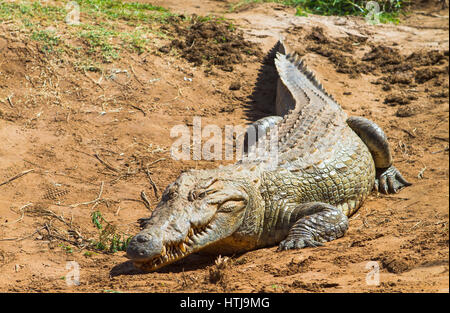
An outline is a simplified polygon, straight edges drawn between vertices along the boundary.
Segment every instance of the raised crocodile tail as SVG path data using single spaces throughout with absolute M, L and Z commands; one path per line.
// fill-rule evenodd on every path
M 280 75 L 277 82 L 276 100 L 275 107 L 275 113 L 279 116 L 285 116 L 291 110 L 295 107 L 295 101 L 294 97 L 285 84 L 281 80 Z M 286 55 L 288 47 L 284 43 L 284 39 L 280 38 L 275 47 L 274 61 L 277 62 L 279 54 Z M 278 64 L 277 66 L 278 76 L 280 72 Z
M 304 97 L 308 90 L 312 90 L 316 94 L 323 97 L 321 100 L 326 101 L 336 109 L 341 110 L 333 96 L 326 91 L 322 84 L 312 71 L 308 68 L 306 64 L 299 54 L 292 49 L 285 43 L 283 38 L 280 38 L 277 45 L 278 53 L 276 54 L 275 63 L 279 75 L 280 81 L 278 82 L 287 87 L 276 97 L 285 98 L 292 98 L 291 102 L 296 102 L 296 105 L 307 105 L 308 103 Z M 284 93 L 290 93 L 287 95 Z
M 332 96 L 328 93 L 314 74 L 306 65 L 298 53 L 294 52 L 280 39 L 279 50 L 275 59 L 275 64 L 278 72 L 279 78 L 277 89 L 277 98 L 276 105 L 278 114 L 284 117 L 283 121 L 279 124 L 279 137 L 281 142 L 285 143 L 285 147 L 291 149 L 294 147 L 304 147 L 303 153 L 310 149 L 322 149 L 326 146 L 326 142 L 337 136 L 338 129 L 341 127 L 347 127 L 345 121 L 347 117 L 345 113 Z

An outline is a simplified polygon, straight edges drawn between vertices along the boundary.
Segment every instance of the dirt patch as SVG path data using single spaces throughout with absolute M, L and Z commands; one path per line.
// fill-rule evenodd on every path
M 353 79 L 359 74 L 381 73 L 388 74 L 381 77 L 378 82 L 385 82 L 391 84 L 399 84 L 408 85 L 413 84 L 414 81 L 420 84 L 439 76 L 441 74 L 448 74 L 448 51 L 440 51 L 436 50 L 426 51 L 415 51 L 408 55 L 402 55 L 398 49 L 381 45 L 367 44 L 367 37 L 349 36 L 330 40 L 325 34 L 323 29 L 319 27 L 313 27 L 310 33 L 305 36 L 305 39 L 313 42 L 308 45 L 306 50 L 327 57 L 335 66 L 337 72 L 341 73 L 350 74 Z M 360 59 L 355 58 L 356 47 L 360 50 L 366 46 L 370 47 L 370 51 L 366 52 Z M 435 65 L 441 65 L 439 68 Z
M 402 107 L 398 109 L 395 114 L 398 117 L 410 117 L 416 114 L 417 114 L 417 110 L 413 108 L 409 107 Z
M 367 37 L 349 36 L 342 38 L 329 39 L 325 33 L 323 28 L 317 26 L 312 28 L 311 32 L 305 36 L 306 41 L 310 42 L 306 47 L 306 51 L 316 53 L 329 59 L 335 66 L 337 72 L 351 75 L 351 77 L 356 77 L 361 73 L 367 73 L 374 69 L 372 65 L 359 62 L 351 56 L 354 52 L 355 48 L 355 44 L 363 44 L 367 41 Z M 304 51 L 299 53 L 303 55 Z
M 220 69 L 229 72 L 233 72 L 233 65 L 243 62 L 245 57 L 252 56 L 262 56 L 260 48 L 253 43 L 245 39 L 242 31 L 236 29 L 236 26 L 229 22 L 224 20 L 219 20 L 215 18 L 205 21 L 196 16 L 193 16 L 190 24 L 182 26 L 176 23 L 171 24 L 171 26 L 162 28 L 173 28 L 170 33 L 175 33 L 180 38 L 175 39 L 167 46 L 160 48 L 160 52 L 168 52 L 173 48 L 178 49 L 183 57 L 197 66 L 204 64 L 209 65 L 215 65 Z
M 419 263 L 418 259 L 410 256 L 403 256 L 394 257 L 390 255 L 386 256 L 384 256 L 379 259 L 381 261 L 382 267 L 391 273 L 396 273 L 396 274 L 405 272 L 411 269 L 416 265 Z
M 407 94 L 403 92 L 396 92 L 394 93 L 388 94 L 384 100 L 384 104 L 389 104 L 390 106 L 401 105 L 405 105 L 411 103 L 411 100 L 415 100 L 418 98 L 417 97 L 411 94 Z
M 312 283 L 304 282 L 299 280 L 295 280 L 291 285 L 291 288 L 304 290 L 310 292 L 323 292 L 324 290 L 325 289 L 338 287 L 340 285 L 337 283 L 333 283 L 325 282 L 315 283 L 317 282 Z

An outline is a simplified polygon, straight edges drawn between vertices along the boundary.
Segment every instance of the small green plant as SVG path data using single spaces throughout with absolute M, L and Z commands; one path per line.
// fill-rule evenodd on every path
M 102 222 L 106 222 L 106 221 L 103 217 L 100 211 L 95 211 L 91 213 L 91 220 L 95 227 L 100 230 L 101 229 L 103 228 Z
M 75 69 L 80 71 L 97 72 L 101 72 L 102 70 L 101 65 L 96 62 L 92 61 L 90 58 L 86 58 L 85 56 L 85 58 L 75 61 L 74 64 Z
M 116 59 L 118 59 L 120 50 L 119 46 L 112 44 L 114 37 L 118 36 L 118 32 L 101 27 L 88 25 L 90 26 L 84 26 L 85 30 L 80 33 L 80 36 L 88 46 L 88 54 L 95 55 L 99 53 L 102 57 L 103 62 L 109 63 Z
M 227 27 L 228 27 L 228 28 L 230 32 L 234 32 L 236 30 L 236 26 L 231 22 L 230 22 Z
M 56 34 L 52 31 L 46 30 L 42 30 L 38 31 L 34 31 L 31 36 L 31 39 L 39 42 L 42 44 L 41 49 L 42 52 L 46 53 L 50 53 L 54 51 L 56 46 L 59 45 L 60 41 L 59 37 L 55 35 Z
M 132 237 L 124 234 L 117 234 L 117 228 L 113 225 L 105 220 L 100 211 L 94 211 L 91 215 L 91 219 L 95 227 L 99 230 L 101 230 L 98 241 L 93 241 L 92 244 L 95 249 L 102 251 L 107 251 L 113 253 L 120 251 L 126 251 L 128 244 Z M 103 226 L 102 222 L 106 222 L 106 226 Z
M 91 257 L 96 254 L 95 252 L 91 251 L 87 251 L 82 254 L 86 257 Z
M 128 44 L 129 48 L 130 48 L 140 54 L 146 51 L 147 44 L 149 41 L 146 37 L 146 33 L 141 30 L 135 30 L 134 32 L 130 33 L 126 33 L 121 36 L 122 40 L 126 43 Z
M 67 253 L 73 253 L 73 248 L 70 246 L 69 246 L 63 244 L 58 245 Z

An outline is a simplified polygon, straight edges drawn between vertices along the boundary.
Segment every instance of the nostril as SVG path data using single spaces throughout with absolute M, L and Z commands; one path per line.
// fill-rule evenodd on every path
M 127 257 L 130 259 L 142 261 L 145 260 L 150 259 L 160 254 L 162 249 L 162 244 L 160 240 L 158 240 L 159 236 L 155 235 L 154 233 L 142 232 L 133 237 L 129 243 L 127 247 Z
M 140 243 L 143 243 L 148 241 L 151 239 L 146 235 L 137 235 L 136 237 L 136 241 Z

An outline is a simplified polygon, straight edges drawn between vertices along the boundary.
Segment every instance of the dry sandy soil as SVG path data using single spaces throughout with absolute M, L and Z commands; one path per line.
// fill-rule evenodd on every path
M 370 25 L 358 17 L 296 17 L 294 9 L 271 3 L 248 5 L 233 13 L 226 12 L 231 1 L 151 1 L 178 13 L 225 16 L 242 32 L 252 53 L 244 54 L 231 50 L 216 64 L 198 64 L 186 48 L 186 34 L 179 30 L 179 42 L 158 42 L 154 52 L 131 53 L 105 67 L 111 75 L 103 78 L 104 73 L 76 71 L 63 60 L 45 58 L 34 42 L 24 41 L 10 23 L 0 23 L 0 292 L 398 292 L 449 292 L 449 188 L 448 13 L 432 1 L 424 1 L 397 25 Z M 279 252 L 272 247 L 230 257 L 225 266 L 216 264 L 213 257 L 194 255 L 154 273 L 140 273 L 126 260 L 124 252 L 106 253 L 88 247 L 89 240 L 99 240 L 99 232 L 91 220 L 91 213 L 98 210 L 117 234 L 133 235 L 140 231 L 136 219 L 151 215 L 141 198 L 141 191 L 145 192 L 153 209 L 163 189 L 185 169 L 216 167 L 221 161 L 174 161 L 170 155 L 170 129 L 177 124 L 191 125 L 194 116 L 201 116 L 203 125 L 244 125 L 271 113 L 274 96 L 274 66 L 268 54 L 280 35 L 305 58 L 325 86 L 349 114 L 367 117 L 375 121 L 385 130 L 393 150 L 396 165 L 413 185 L 394 195 L 372 194 L 351 220 L 347 236 L 318 248 Z M 76 261 L 80 267 L 80 286 L 67 286 L 65 278 L 71 275 L 66 267 L 68 261 Z M 369 260 L 379 265 L 380 285 L 367 285 L 366 278 L 372 269 L 367 267 Z M 149 180 L 147 170 L 156 187 L 156 193 Z M 177 48 L 180 53 L 167 53 Z

